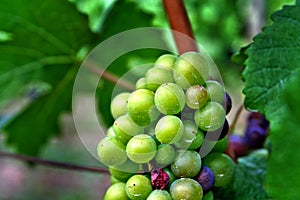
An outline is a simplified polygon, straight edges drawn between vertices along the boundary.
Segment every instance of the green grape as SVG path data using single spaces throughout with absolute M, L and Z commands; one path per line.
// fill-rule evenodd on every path
M 151 192 L 149 196 L 148 196 L 146 200 L 172 200 L 172 199 L 169 193 L 165 190 L 155 190 Z
M 139 168 L 139 165 L 130 161 L 131 160 L 127 160 L 126 162 L 120 165 L 113 167 L 109 167 L 109 171 L 111 175 L 115 177 L 117 179 L 123 182 L 125 182 L 133 175 L 138 172 Z
M 220 103 L 222 103 L 224 100 L 225 94 L 225 90 L 223 86 L 218 82 L 213 80 L 208 80 L 207 82 L 206 80 L 206 85 L 208 93 L 208 97 L 210 101 L 214 101 Z
M 179 177 L 183 177 L 190 178 L 195 177 L 200 171 L 202 164 L 201 158 L 199 154 L 195 151 L 187 150 L 178 150 L 177 153 L 177 157 L 175 161 L 171 166 L 171 169 L 175 176 Z
M 130 200 L 130 199 L 127 195 L 125 189 L 125 183 L 116 183 L 112 185 L 111 185 L 107 190 L 104 196 L 103 200 Z
M 148 196 L 152 191 L 152 186 L 150 181 L 146 176 L 140 175 L 134 175 L 127 181 L 125 189 L 126 189 L 126 193 L 130 199 L 135 200 L 143 200 L 147 198 Z
M 140 163 L 146 163 L 153 159 L 156 153 L 157 148 L 155 140 L 150 136 L 145 134 L 139 134 L 130 139 L 128 143 L 127 142 L 126 151 L 128 156 L 133 162 Z
M 184 129 L 184 133 L 182 137 L 179 141 L 175 143 L 175 145 L 177 148 L 186 149 L 191 148 L 189 147 L 193 144 L 192 150 L 193 148 L 194 150 L 196 145 L 198 149 L 202 143 L 200 139 L 202 137 L 197 135 L 203 135 L 203 139 L 204 139 L 204 135 L 198 128 L 198 127 L 193 121 L 189 120 L 185 120 L 183 121 Z M 198 139 L 197 140 L 197 141 L 194 140 Z M 200 142 L 201 142 L 201 144 L 199 144 Z M 195 142 L 194 144 L 192 143 Z M 200 134 L 201 133 L 203 134 Z
M 111 185 L 115 184 L 116 183 L 124 183 L 124 181 L 122 181 L 111 175 L 110 177 L 110 181 Z
M 208 94 L 206 89 L 202 86 L 198 85 L 194 85 L 194 86 L 189 87 L 186 92 L 185 97 L 186 95 L 186 102 L 187 106 L 193 109 L 198 109 L 204 106 L 206 103 L 208 99 Z
M 140 89 L 147 89 L 147 85 L 145 77 L 141 77 L 143 78 L 138 79 L 135 85 L 135 89 L 137 90 Z
M 212 191 L 210 191 L 204 195 L 202 200 L 214 200 L 214 196 Z
M 157 66 L 165 68 L 171 71 L 173 70 L 175 61 L 176 61 L 177 57 L 175 55 L 169 54 L 165 54 L 161 56 L 156 60 L 156 61 L 154 65 L 155 66 Z
M 143 133 L 143 127 L 139 126 L 131 119 L 129 115 L 126 114 L 126 115 L 121 116 L 115 120 L 114 124 L 113 125 L 113 129 L 117 139 L 121 141 L 122 143 L 127 144 L 128 141 L 135 135 Z
M 174 149 L 171 145 L 167 144 L 160 144 L 158 147 L 157 154 L 156 152 L 155 158 L 156 162 L 161 165 L 165 165 L 169 164 L 174 161 L 176 154 L 175 150 Z
M 212 152 L 219 152 L 221 153 L 225 151 L 227 147 L 228 141 L 228 137 L 226 136 L 220 140 L 217 141 L 214 146 L 212 150 Z
M 170 188 L 170 193 L 173 200 L 201 200 L 203 196 L 203 191 L 201 185 L 196 181 L 190 178 L 182 178 L 175 180 L 172 184 Z
M 202 130 L 198 129 L 198 131 L 196 135 L 196 137 L 192 142 L 192 143 L 189 147 L 188 149 L 190 150 L 194 150 L 197 149 L 203 144 L 204 140 L 204 132 Z
M 190 86 L 197 85 L 203 85 L 208 77 L 208 64 L 204 57 L 200 54 L 195 52 L 186 52 L 180 56 L 174 64 L 173 77 L 176 83 L 184 89 L 188 89 Z
M 185 95 L 181 87 L 173 83 L 165 83 L 158 88 L 155 94 L 155 104 L 158 110 L 162 113 L 168 115 L 176 114 L 180 112 L 184 107 L 185 103 Z
M 108 128 L 106 132 L 106 136 L 113 137 L 115 137 L 116 136 L 112 126 Z
M 163 167 L 163 171 L 167 173 L 169 178 L 169 182 L 168 187 L 168 189 L 171 185 L 177 178 L 169 167 L 165 167 L 164 169 Z
M 158 122 L 155 128 L 155 133 L 156 137 L 160 143 L 165 144 L 171 144 L 176 142 L 180 140 L 184 133 L 184 127 L 182 122 L 178 117 L 170 115 L 169 115 L 162 117 Z
M 142 126 L 147 126 L 159 116 L 159 113 L 156 108 L 154 104 L 154 94 L 152 91 L 145 89 L 140 89 L 131 93 L 128 99 L 128 105 L 127 103 L 128 109 L 128 113 L 129 115 L 137 125 Z
M 125 145 L 114 137 L 104 137 L 99 143 L 97 147 L 97 151 L 98 155 L 99 158 L 102 163 L 108 166 L 114 166 L 119 165 L 123 163 L 127 160 L 127 155 L 125 149 Z
M 172 74 L 169 70 L 161 67 L 154 67 L 152 68 L 151 68 L 146 72 L 145 79 L 147 87 L 147 89 L 154 91 L 156 91 L 157 88 L 164 83 L 170 83 L 174 82 Z
M 125 92 L 124 92 L 115 96 L 111 102 L 111 113 L 114 119 L 116 119 L 121 116 L 127 113 L 127 101 L 130 94 L 131 93 Z
M 225 187 L 233 180 L 235 165 L 232 159 L 227 155 L 223 153 L 211 153 L 204 158 L 204 165 L 205 165 L 211 169 L 214 174 L 215 178 L 215 181 L 214 186 L 219 187 Z
M 222 105 L 216 102 L 207 102 L 207 104 L 206 105 L 195 112 L 194 119 L 199 128 L 205 131 L 214 131 L 218 129 L 223 125 L 225 121 L 226 113 Z

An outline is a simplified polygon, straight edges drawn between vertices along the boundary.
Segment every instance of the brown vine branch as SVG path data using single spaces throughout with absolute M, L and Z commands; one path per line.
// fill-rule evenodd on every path
M 174 38 L 179 54 L 182 54 L 189 51 L 198 51 L 197 44 L 194 40 L 194 37 L 190 21 L 187 14 L 184 4 L 182 0 L 163 0 L 163 4 L 168 18 L 171 29 L 178 32 L 182 33 L 189 37 L 190 38 L 184 37 L 183 37 L 175 33 L 173 33 Z
M 108 72 L 101 68 L 96 64 L 91 62 L 92 61 L 86 61 L 84 64 L 85 67 L 89 70 L 97 75 L 102 77 L 102 78 L 107 80 L 125 89 L 127 89 L 131 91 L 135 89 L 135 86 L 131 83 L 125 80 L 119 79 L 121 78 L 117 76 Z
M 46 166 L 50 167 L 54 167 L 63 169 L 79 171 L 93 172 L 96 173 L 109 173 L 108 170 L 100 168 L 94 167 L 90 167 L 77 165 L 68 163 L 53 161 L 51 161 L 35 157 L 22 155 L 4 152 L 0 151 L 0 158 L 3 157 L 10 158 L 23 161 L 30 162 L 37 164 Z

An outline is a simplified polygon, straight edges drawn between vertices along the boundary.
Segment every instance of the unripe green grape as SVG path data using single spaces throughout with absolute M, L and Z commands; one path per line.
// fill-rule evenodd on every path
M 185 95 L 181 87 L 173 83 L 165 83 L 158 88 L 155 94 L 155 104 L 158 110 L 162 113 L 167 115 L 171 115 L 179 113 L 184 107 L 185 103 Z
M 99 158 L 102 163 L 108 166 L 114 166 L 119 165 L 123 163 L 127 160 L 127 155 L 125 149 L 125 145 L 114 137 L 104 137 L 99 143 L 97 147 L 97 151 L 98 155 Z
M 139 126 L 132 120 L 128 114 L 121 116 L 115 120 L 115 121 L 113 125 L 113 129 L 117 139 L 121 141 L 121 142 L 125 144 L 135 135 L 143 133 L 143 127 Z
M 208 93 L 208 97 L 210 101 L 214 101 L 220 103 L 222 103 L 224 100 L 225 94 L 225 90 L 223 86 L 218 82 L 213 80 L 209 80 L 207 81 L 206 82 L 206 86 Z
M 200 141 L 199 142 L 200 137 L 197 138 L 197 136 L 198 132 L 202 132 L 198 129 L 198 127 L 193 121 L 189 120 L 185 120 L 183 121 L 184 129 L 184 133 L 181 139 L 177 142 L 175 144 L 176 147 L 182 149 L 186 149 L 190 148 L 190 147 L 196 138 L 198 139 L 198 142 L 199 143 Z M 199 146 L 202 144 L 201 142 L 199 145 Z M 203 137 L 204 139 L 204 134 Z M 198 145 L 196 144 L 193 145 Z
M 196 176 L 200 171 L 202 164 L 201 158 L 199 154 L 195 151 L 189 150 L 178 150 L 177 153 L 177 157 L 175 161 L 171 166 L 171 169 L 175 176 L 178 177 L 186 177 L 191 178 Z
M 161 165 L 166 165 L 172 163 L 174 161 L 176 154 L 175 150 L 174 149 L 171 145 L 167 144 L 160 144 L 158 147 L 157 154 L 156 152 L 155 158 L 156 162 Z
M 223 153 L 211 153 L 204 158 L 204 165 L 205 165 L 211 169 L 214 174 L 215 178 L 215 181 L 214 186 L 219 187 L 225 187 L 233 180 L 234 174 L 235 165 L 232 159 L 227 155 Z
M 146 176 L 140 175 L 134 175 L 127 181 L 125 189 L 126 189 L 126 193 L 130 199 L 135 200 L 139 200 L 146 199 L 148 195 L 152 192 L 152 186 L 150 181 Z
M 113 137 L 115 137 L 115 133 L 112 126 L 108 128 L 106 132 L 106 136 Z
M 194 86 L 189 87 L 186 92 L 185 97 L 186 95 L 186 102 L 187 106 L 193 109 L 198 109 L 204 106 L 206 103 L 208 99 L 208 94 L 206 90 L 203 86 L 198 85 L 194 85 Z
M 104 196 L 103 200 L 129 200 L 131 199 L 127 196 L 125 188 L 125 183 L 116 183 L 112 185 L 111 185 L 107 190 Z
M 130 139 L 128 143 L 127 142 L 126 151 L 128 156 L 131 161 L 138 163 L 146 163 L 153 159 L 156 153 L 157 148 L 156 143 L 152 137 L 148 135 L 144 134 L 139 134 Z
M 146 200 L 172 200 L 172 199 L 169 193 L 165 190 L 155 190 L 151 192 L 149 196 L 148 196 Z
M 197 85 L 203 85 L 208 77 L 208 64 L 204 57 L 200 54 L 195 52 L 186 52 L 180 56 L 174 64 L 173 77 L 176 83 L 184 89 L 188 89 L 190 86 Z
M 205 136 L 204 137 L 204 132 L 202 130 L 198 129 L 198 131 L 196 135 L 196 137 L 192 142 L 192 143 L 189 147 L 188 149 L 190 150 L 194 150 L 197 149 L 203 144 Z
M 177 178 L 169 167 L 165 167 L 164 169 L 163 167 L 163 171 L 167 173 L 169 178 L 169 182 L 168 187 L 172 186 L 171 185 Z
M 175 55 L 169 54 L 165 54 L 161 56 L 156 60 L 156 61 L 154 65 L 155 66 L 157 66 L 165 68 L 171 71 L 173 70 L 175 61 L 176 61 L 177 57 Z
M 109 171 L 111 175 L 115 177 L 117 179 L 123 182 L 125 182 L 132 176 L 136 173 L 137 173 L 139 169 L 139 165 L 129 160 L 126 161 L 126 162 L 120 165 L 113 167 L 109 167 Z
M 225 121 L 226 113 L 222 105 L 216 102 L 207 102 L 207 104 L 206 105 L 195 112 L 194 117 L 195 122 L 198 126 L 201 129 L 205 131 L 214 131 L 218 129 L 223 125 Z
M 172 115 L 169 115 L 162 117 L 158 122 L 155 128 L 155 133 L 156 137 L 160 143 L 165 144 L 172 144 L 179 141 L 182 137 L 184 133 L 184 127 L 182 121 L 177 117 Z
M 202 200 L 214 200 L 214 196 L 212 191 L 210 191 L 204 195 Z
M 131 93 L 125 92 L 119 94 L 114 97 L 111 103 L 111 113 L 114 119 L 116 119 L 121 116 L 127 113 L 127 101 L 130 94 Z
M 111 175 L 110 178 L 110 184 L 112 185 L 116 183 L 124 183 L 124 181 L 122 181 Z
M 145 89 L 140 89 L 131 93 L 128 99 L 128 105 L 127 103 L 128 109 L 128 113 L 129 115 L 137 125 L 142 126 L 146 126 L 148 125 L 158 117 L 159 113 L 154 104 L 154 94 L 152 91 Z
M 143 78 L 138 79 L 135 85 L 135 89 L 137 90 L 140 89 L 147 89 L 147 85 L 145 77 L 141 77 Z
M 226 136 L 220 140 L 217 141 L 214 146 L 212 150 L 212 152 L 219 152 L 221 153 L 225 151 L 227 147 L 228 143 L 228 137 Z
M 203 191 L 201 185 L 196 181 L 190 178 L 182 178 L 175 180 L 172 184 L 170 188 L 170 193 L 173 200 L 201 200 L 203 196 Z
M 164 83 L 169 83 L 174 82 L 172 74 L 169 70 L 161 67 L 152 67 L 154 68 L 150 68 L 146 73 L 145 78 L 147 89 L 154 91 L 156 91 L 157 88 Z

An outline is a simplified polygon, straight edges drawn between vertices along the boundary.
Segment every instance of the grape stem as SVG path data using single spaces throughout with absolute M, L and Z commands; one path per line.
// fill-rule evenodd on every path
M 190 38 L 186 38 L 179 35 L 173 32 L 173 36 L 176 43 L 177 49 L 179 54 L 182 54 L 189 51 L 193 51 L 198 52 L 197 44 L 195 40 L 194 41 L 194 37 L 190 21 L 189 20 L 184 4 L 182 0 L 163 0 L 163 4 L 168 18 L 171 29 L 178 32 L 182 33 L 186 35 Z M 194 42 L 191 42 L 191 37 L 192 38 Z
M 125 89 L 132 91 L 135 89 L 135 86 L 131 83 L 117 76 L 106 71 L 100 67 L 96 64 L 90 61 L 86 61 L 84 64 L 84 68 L 85 67 L 90 71 L 94 73 L 98 76 L 99 76 L 104 79 L 116 84 L 117 85 Z
M 243 110 L 244 106 L 242 105 L 240 105 L 236 113 L 232 123 L 230 126 L 228 133 L 228 134 L 232 134 L 239 118 Z
M 22 155 L 18 154 L 11 153 L 5 152 L 0 151 L 0 158 L 5 158 L 3 157 L 14 159 L 32 163 L 46 166 L 51 167 L 59 168 L 63 169 L 79 171 L 83 171 L 97 173 L 103 173 L 107 174 L 109 173 L 107 169 L 105 169 L 94 167 L 90 167 L 78 165 L 67 163 L 55 161 L 52 161 L 35 157 Z

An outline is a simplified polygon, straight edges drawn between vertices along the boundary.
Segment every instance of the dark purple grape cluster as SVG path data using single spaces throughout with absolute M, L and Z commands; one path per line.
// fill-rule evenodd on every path
M 262 148 L 264 144 L 269 131 L 269 123 L 266 119 L 265 116 L 257 112 L 251 112 L 248 118 L 248 122 L 243 136 L 234 134 L 230 135 L 229 140 L 229 148 L 231 152 L 227 153 L 229 154 L 235 159 L 242 156 L 246 155 L 251 150 Z

